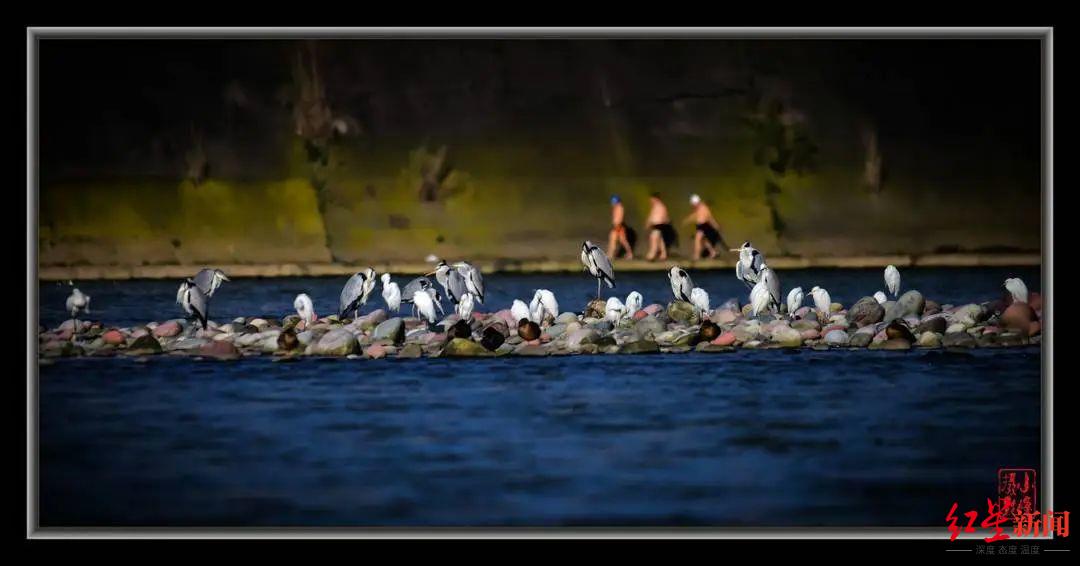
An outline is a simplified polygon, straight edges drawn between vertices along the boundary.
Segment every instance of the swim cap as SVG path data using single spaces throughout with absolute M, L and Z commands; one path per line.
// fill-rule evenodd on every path
M 622 201 L 618 195 L 612 195 L 611 198 L 611 204 L 613 205 L 618 203 Z
M 692 194 L 690 197 L 690 202 L 692 205 L 696 205 L 700 203 L 701 201 L 700 197 L 696 194 Z

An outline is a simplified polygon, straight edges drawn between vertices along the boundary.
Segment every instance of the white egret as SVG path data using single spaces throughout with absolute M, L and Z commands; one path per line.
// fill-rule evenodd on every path
M 313 323 L 318 319 L 314 309 L 312 300 L 305 292 L 297 295 L 294 301 L 294 308 L 301 319 L 307 326 Z
M 614 272 L 610 260 L 605 252 L 587 240 L 583 242 L 581 253 L 581 261 L 584 267 L 591 275 L 597 279 L 597 298 L 600 298 L 601 282 L 606 283 L 610 289 L 615 286 Z
M 557 318 L 559 314 L 558 305 L 554 295 L 551 291 L 544 289 L 540 289 L 536 291 L 533 299 L 530 304 L 530 320 L 539 324 L 544 320 L 545 315 L 550 315 L 552 319 Z
M 466 292 L 461 297 L 457 305 L 457 313 L 461 319 L 467 323 L 471 321 L 472 314 L 474 307 L 474 301 L 472 293 Z
M 884 278 L 888 291 L 895 297 L 898 295 L 901 281 L 899 271 L 895 266 L 890 264 L 884 269 Z
M 751 290 L 750 297 L 751 310 L 752 316 L 757 316 L 768 308 L 771 302 L 771 298 L 764 280 L 759 280 Z
M 1020 278 L 1009 278 L 1005 280 L 1004 285 L 1006 289 L 1012 296 L 1014 302 L 1018 302 L 1027 303 L 1029 296 L 1028 290 L 1025 283 Z
M 617 324 L 626 315 L 626 307 L 618 297 L 610 297 L 607 301 L 605 307 L 605 318 L 613 324 Z
M 414 295 L 416 291 L 425 290 L 434 286 L 431 280 L 426 277 L 422 276 L 414 279 L 408 283 L 401 290 L 401 301 L 405 303 L 411 303 Z
M 678 266 L 674 266 L 669 270 L 668 275 L 672 291 L 675 299 L 687 302 L 691 302 L 691 296 L 693 284 L 687 272 Z
M 695 286 L 690 293 L 690 301 L 700 312 L 703 318 L 709 316 L 711 310 L 710 307 L 710 299 L 708 293 L 703 289 Z
M 810 293 L 813 298 L 816 310 L 822 314 L 827 318 L 831 311 L 831 299 L 829 293 L 823 288 L 815 286 Z
M 637 311 L 641 310 L 643 303 L 643 299 L 642 294 L 636 291 L 633 291 L 627 295 L 625 304 L 627 311 L 626 315 L 632 318 Z
M 435 323 L 435 312 L 434 301 L 429 290 L 417 290 L 413 295 L 413 299 L 414 311 L 418 312 L 422 320 L 426 320 L 429 327 Z
M 789 317 L 793 317 L 795 312 L 802 306 L 804 299 L 804 293 L 801 286 L 791 289 L 789 292 L 786 303 Z
M 766 266 L 764 255 L 751 246 L 750 241 L 746 241 L 738 248 L 729 250 L 739 253 L 739 259 L 735 267 L 736 277 L 750 288 L 758 282 L 761 270 Z
M 399 311 L 402 297 L 401 292 L 397 284 L 391 281 L 391 276 L 388 272 L 381 275 L 382 286 L 382 290 L 381 294 L 385 301 L 389 311 L 396 313 Z
M 516 325 L 521 319 L 527 319 L 531 320 L 530 311 L 529 307 L 524 302 L 519 299 L 515 299 L 510 310 Z
M 90 312 L 89 305 L 91 297 L 83 293 L 77 288 L 73 288 L 71 293 L 66 300 L 66 307 L 72 318 L 74 331 L 78 331 L 78 321 L 77 316 L 81 311 Z
M 339 316 L 344 318 L 347 313 L 354 312 L 354 317 L 359 316 L 361 308 L 366 302 L 375 285 L 376 273 L 372 268 L 368 267 L 361 271 L 354 274 L 347 282 L 341 291 L 339 302 Z

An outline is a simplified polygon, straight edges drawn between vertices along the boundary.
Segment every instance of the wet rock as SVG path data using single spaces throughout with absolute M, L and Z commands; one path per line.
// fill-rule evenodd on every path
M 423 352 L 420 346 L 416 344 L 407 344 L 398 351 L 397 358 L 403 358 L 410 359 L 423 357 Z
M 923 331 L 920 335 L 916 345 L 921 348 L 940 348 L 942 344 L 941 335 L 942 334 L 931 331 Z
M 831 346 L 846 346 L 851 342 L 851 338 L 844 330 L 832 330 L 824 335 L 824 339 L 825 343 Z
M 1010 329 L 1027 331 L 1032 322 L 1036 321 L 1037 317 L 1034 310 L 1026 303 L 1014 302 L 1009 305 L 1001 316 L 1002 326 Z
M 654 341 L 648 340 L 641 340 L 641 341 L 629 343 L 619 346 L 618 351 L 621 354 L 632 354 L 655 353 L 659 353 L 660 351 L 659 345 Z
M 391 344 L 399 345 L 404 342 L 405 336 L 405 325 L 403 319 L 399 317 L 394 317 L 380 322 L 374 329 L 371 337 L 375 340 L 388 340 Z
M 162 347 L 158 340 L 152 336 L 148 335 L 144 335 L 134 340 L 127 350 L 127 353 L 131 355 L 150 355 L 162 353 Z
M 876 332 L 875 326 L 867 326 L 850 335 L 850 337 L 848 345 L 854 347 L 867 347 L 873 339 Z
M 810 329 L 799 331 L 802 337 L 804 342 L 810 340 L 815 340 L 821 337 L 821 334 L 818 330 Z
M 1041 294 L 1037 292 L 1030 292 L 1029 295 L 1028 305 L 1035 311 L 1041 311 L 1043 308 L 1043 298 Z
M 718 337 L 722 332 L 721 328 L 715 323 L 707 319 L 701 323 L 698 334 L 698 340 L 701 341 L 710 342 Z
M 576 314 L 571 312 L 563 312 L 555 319 L 555 323 L 565 325 L 574 322 L 578 322 L 578 318 Z
M 653 303 L 644 307 L 643 310 L 649 314 L 655 316 L 664 311 L 664 307 L 657 303 Z
M 481 345 L 473 341 L 461 338 L 452 338 L 446 345 L 442 351 L 442 355 L 448 357 L 472 357 L 489 356 L 493 354 Z
M 879 344 L 880 349 L 889 350 L 910 350 L 912 346 L 911 342 L 902 338 L 891 338 Z
M 634 330 L 640 335 L 645 338 L 649 338 L 655 335 L 663 332 L 666 328 L 664 324 L 659 319 L 652 315 L 648 315 L 634 323 Z
M 945 347 L 976 347 L 977 343 L 976 339 L 971 335 L 966 332 L 957 332 L 953 333 L 946 333 L 942 340 L 942 345 Z
M 495 351 L 506 341 L 506 335 L 495 325 L 490 325 L 482 331 L 481 345 L 489 351 Z M 502 326 L 505 330 L 505 325 Z
M 539 338 L 541 333 L 539 325 L 526 319 L 523 319 L 518 322 L 517 328 L 519 337 L 526 341 L 535 340 Z
M 786 325 L 775 327 L 770 336 L 771 341 L 783 347 L 800 347 L 802 344 L 802 337 L 800 332 Z
M 584 328 L 575 331 L 569 334 L 566 341 L 566 346 L 569 351 L 574 352 L 580 352 L 582 345 L 596 343 L 599 339 L 601 334 L 590 328 Z
M 915 326 L 916 332 L 920 333 L 931 332 L 940 334 L 944 334 L 947 329 L 947 321 L 944 314 L 934 314 L 923 319 L 919 324 Z
M 67 340 L 62 341 L 58 340 L 46 342 L 42 349 L 42 355 L 48 358 L 61 357 L 75 357 L 83 355 L 85 353 L 83 348 Z
M 561 336 L 566 333 L 566 329 L 567 327 L 563 324 L 555 324 L 545 330 L 543 334 L 545 334 L 553 339 Z
M 821 328 L 820 324 L 815 320 L 804 319 L 800 319 L 791 323 L 790 326 L 795 329 L 800 331 L 811 330 L 820 330 Z
M 354 335 L 349 330 L 342 328 L 338 328 L 327 332 L 320 337 L 310 348 L 313 355 L 331 356 L 345 356 L 358 353 L 359 349 L 359 345 Z
M 283 351 L 290 351 L 302 347 L 297 335 L 293 329 L 289 329 L 281 332 L 278 336 L 276 340 L 277 349 Z
M 518 356 L 546 356 L 550 353 L 546 348 L 537 344 L 524 343 L 514 349 L 514 354 Z
M 636 321 L 651 315 L 643 309 L 635 312 L 632 317 L 631 321 Z
M 927 316 L 937 314 L 942 312 L 942 308 L 940 304 L 935 301 L 926 298 L 923 311 L 922 316 L 927 317 Z
M 610 321 L 604 320 L 597 320 L 588 324 L 587 327 L 597 331 L 599 333 L 604 334 L 608 333 L 612 331 L 614 327 Z
M 472 334 L 470 325 L 465 321 L 459 320 L 450 327 L 447 333 L 451 338 L 455 338 L 470 339 Z
M 985 320 L 989 315 L 989 311 L 984 306 L 977 304 L 967 304 L 955 310 L 950 317 L 952 322 L 961 324 L 967 327 L 971 327 Z
M 711 320 L 714 323 L 722 326 L 734 324 L 738 320 L 740 313 L 734 310 L 723 308 L 719 308 L 712 313 Z
M 691 304 L 684 301 L 673 301 L 668 305 L 667 312 L 668 316 L 673 320 L 679 322 L 689 325 L 695 325 L 700 322 L 698 310 Z
M 902 339 L 910 343 L 915 342 L 916 338 L 908 326 L 904 323 L 898 320 L 894 320 L 886 326 L 885 331 L 886 336 L 888 340 L 897 339 Z
M 219 360 L 233 360 L 241 358 L 241 354 L 234 344 L 228 341 L 220 340 L 216 340 L 204 345 L 197 350 L 197 354 L 201 356 L 213 358 Z
M 737 342 L 748 342 L 756 339 L 761 333 L 761 324 L 756 321 L 745 321 L 737 325 L 732 330 Z
M 712 345 L 722 347 L 732 346 L 736 341 L 736 337 L 734 333 L 729 331 L 723 333 L 711 342 Z
M 592 318 L 601 319 L 605 317 L 606 311 L 606 300 L 597 298 L 592 300 L 588 303 L 583 311 L 583 318 Z
M 1032 321 L 1028 328 L 1027 332 L 1029 337 L 1033 337 L 1041 335 L 1041 321 Z
M 363 350 L 363 356 L 368 359 L 381 359 L 386 357 L 387 353 L 387 347 L 381 344 L 374 344 L 369 346 Z
M 729 346 L 718 345 L 710 342 L 700 342 L 695 346 L 694 350 L 698 352 L 709 353 L 719 353 L 734 352 L 735 348 L 729 345 Z
M 125 336 L 118 330 L 112 329 L 105 332 L 101 337 L 104 343 L 110 345 L 117 346 L 125 344 Z
M 377 309 L 367 314 L 355 319 L 352 324 L 358 328 L 365 331 L 369 331 L 377 327 L 378 325 L 387 320 L 388 316 L 385 310 L 381 309 Z
M 175 337 L 183 330 L 177 321 L 171 320 L 157 325 L 152 331 L 152 335 L 157 338 L 168 337 Z

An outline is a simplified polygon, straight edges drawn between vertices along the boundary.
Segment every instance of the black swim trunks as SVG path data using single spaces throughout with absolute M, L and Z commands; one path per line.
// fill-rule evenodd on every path
M 697 230 L 703 233 L 704 237 L 710 242 L 708 243 L 715 245 L 720 237 L 719 233 L 710 223 L 705 223 L 703 224 L 697 224 Z
M 629 226 L 622 222 L 615 230 L 621 230 L 625 236 L 631 252 L 635 248 L 637 236 L 635 231 Z M 621 258 L 627 256 L 627 250 L 624 249 L 622 245 L 616 244 L 616 258 Z
M 676 232 L 670 223 L 664 223 L 662 224 L 656 224 L 649 226 L 650 230 L 659 230 L 667 248 L 677 247 L 677 234 Z

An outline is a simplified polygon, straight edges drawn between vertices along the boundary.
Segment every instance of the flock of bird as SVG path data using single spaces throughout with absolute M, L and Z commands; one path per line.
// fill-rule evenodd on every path
M 381 280 L 381 294 L 389 311 L 398 313 L 403 303 L 412 305 L 412 314 L 434 325 L 437 311 L 444 316 L 443 299 L 448 298 L 461 320 L 469 320 L 476 305 L 484 302 L 484 283 L 482 273 L 468 262 L 449 263 L 440 260 L 433 271 L 412 280 L 401 289 L 388 272 L 378 277 L 374 269 L 366 268 L 352 275 L 345 284 L 340 295 L 338 312 L 339 318 L 357 317 L 375 289 L 377 279 Z M 749 288 L 749 303 L 753 317 L 765 312 L 792 317 L 801 307 L 805 297 L 801 286 L 791 289 L 782 305 L 779 276 L 768 266 L 765 256 L 748 241 L 730 251 L 739 253 L 734 275 Z M 231 281 L 220 269 L 204 269 L 180 283 L 176 300 L 188 317 L 206 328 L 210 301 L 223 282 Z M 550 290 L 538 288 L 529 304 L 515 298 L 510 308 L 513 319 L 538 325 L 558 317 L 560 313 L 558 301 Z M 673 298 L 690 304 L 705 318 L 711 312 L 709 295 L 703 288 L 695 287 L 687 271 L 677 265 L 667 271 Z M 602 285 L 615 288 L 615 274 L 610 260 L 604 251 L 588 240 L 581 247 L 581 260 L 584 270 L 597 280 L 597 299 L 600 299 Z M 624 301 L 617 297 L 610 297 L 604 304 L 604 317 L 615 324 L 643 309 L 643 295 L 633 290 Z M 318 320 L 312 299 L 304 292 L 294 299 L 294 308 L 305 325 Z M 74 321 L 81 312 L 89 312 L 90 297 L 74 287 L 65 304 Z M 809 291 L 815 309 L 827 318 L 830 312 L 831 299 L 827 289 L 816 286 Z M 900 272 L 894 265 L 888 265 L 884 272 L 885 287 L 894 298 L 900 291 Z M 1027 288 L 1020 279 L 1012 278 L 1005 281 L 1005 287 L 1016 301 L 1027 302 Z M 879 303 L 885 303 L 888 297 L 882 290 L 873 295 Z

